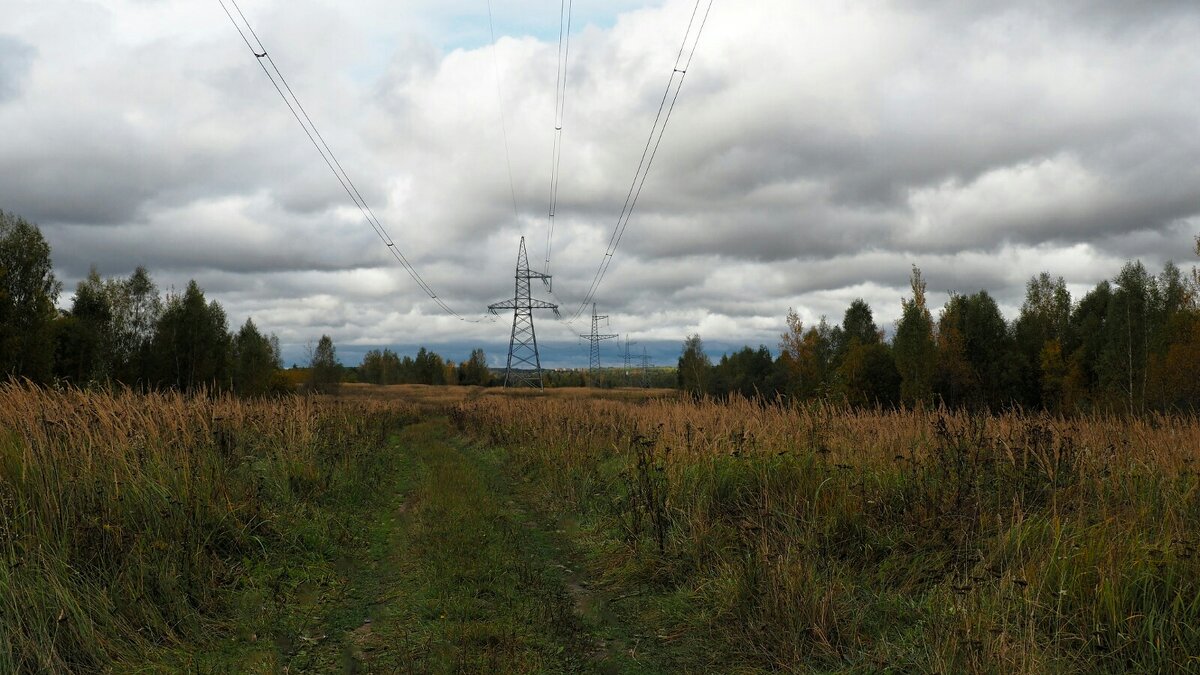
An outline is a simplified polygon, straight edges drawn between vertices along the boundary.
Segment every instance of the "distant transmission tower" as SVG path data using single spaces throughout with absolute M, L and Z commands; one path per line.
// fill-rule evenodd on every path
M 599 334 L 599 323 L 601 319 L 607 321 L 609 317 L 606 315 L 597 315 L 595 302 L 593 308 L 591 320 L 591 334 L 580 336 L 590 342 L 590 351 L 589 368 L 594 380 L 598 378 L 600 367 L 600 358 L 599 347 L 601 341 L 618 338 L 619 336 L 615 334 Z
M 625 338 L 624 353 L 624 373 L 626 382 L 626 386 L 632 386 L 632 376 L 631 365 L 633 357 L 629 350 L 631 345 L 636 345 L 636 342 L 631 342 L 627 334 Z
M 526 386 L 543 388 L 542 372 L 533 320 L 533 309 L 549 309 L 559 316 L 558 305 L 531 298 L 530 279 L 539 279 L 548 284 L 552 276 L 530 270 L 528 262 L 524 237 L 522 236 L 517 260 L 515 278 L 515 293 L 513 299 L 489 305 L 489 311 L 493 314 L 498 314 L 500 310 L 513 310 L 513 322 L 504 387 Z
M 643 347 L 643 354 L 641 358 L 641 364 L 642 386 L 644 388 L 650 388 L 650 372 L 651 360 L 646 351 L 646 347 Z
M 634 386 L 634 376 L 630 367 L 634 361 L 634 354 L 629 353 L 629 346 L 638 344 L 635 342 L 630 342 L 628 333 L 625 336 L 625 387 L 630 387 Z

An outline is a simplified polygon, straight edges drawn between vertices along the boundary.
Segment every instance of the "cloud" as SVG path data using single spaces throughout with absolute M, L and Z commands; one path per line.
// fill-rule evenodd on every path
M 917 2 L 910 0 L 716 3 L 641 199 L 597 299 L 616 331 L 666 342 L 698 330 L 713 343 L 775 343 L 789 305 L 809 321 L 839 318 L 854 297 L 867 298 L 882 326 L 896 319 L 911 263 L 920 264 L 937 292 L 989 289 L 1009 312 L 1019 307 L 1025 279 L 1043 270 L 1064 275 L 1075 290 L 1088 288 L 1136 256 L 1155 268 L 1168 258 L 1186 261 L 1200 218 L 1200 127 L 1192 113 L 1198 106 L 1200 8 L 1191 2 Z M 174 0 L 38 0 L 0 9 L 0 23 L 16 38 L 0 36 L 0 128 L 17 131 L 0 135 L 0 206 L 42 223 L 63 277 L 72 283 L 95 263 L 102 273 L 123 274 L 143 263 L 166 288 L 195 277 L 229 308 L 234 323 L 250 315 L 296 349 L 326 331 L 343 344 L 506 344 L 507 322 L 463 324 L 444 314 L 392 260 L 217 7 Z M 474 2 L 358 3 L 264 0 L 242 7 L 370 208 L 439 296 L 464 315 L 481 316 L 486 305 L 510 295 L 517 239 L 524 234 L 535 266 L 545 258 L 558 14 L 528 0 L 495 6 L 499 41 L 489 46 L 485 6 Z M 559 205 L 553 257 L 554 293 L 534 288 L 572 314 L 587 289 L 621 211 L 694 2 L 620 0 L 578 15 L 572 38 Z M 539 340 L 571 347 L 578 329 L 547 318 L 539 322 Z

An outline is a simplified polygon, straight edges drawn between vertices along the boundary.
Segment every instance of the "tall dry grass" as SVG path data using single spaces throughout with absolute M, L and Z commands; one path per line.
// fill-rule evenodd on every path
M 485 397 L 491 398 L 597 400 L 641 401 L 657 399 L 674 399 L 679 397 L 680 391 L 672 389 L 617 388 L 605 389 L 578 387 L 567 387 L 543 389 L 466 386 L 423 385 L 413 384 L 381 385 L 359 383 L 341 384 L 337 399 L 348 400 L 403 401 L 431 409 L 442 409 L 453 404 Z
M 769 407 L 750 402 L 608 401 L 482 399 L 457 405 L 451 415 L 463 432 L 506 447 L 541 488 L 548 505 L 583 514 L 595 532 L 609 532 L 619 544 L 605 553 L 610 584 L 658 588 L 667 640 L 701 635 L 725 645 L 725 654 L 759 667 L 804 672 L 812 668 L 938 672 L 1200 672 L 1200 478 L 1200 420 L 1187 416 L 1060 418 L 1016 412 L 986 417 L 946 411 L 850 410 L 826 406 Z
M 333 403 L 304 398 L 246 401 L 224 396 L 55 390 L 17 384 L 0 384 L 0 672 L 100 672 L 116 661 L 200 638 L 227 612 L 231 590 L 244 580 L 247 567 L 260 564 L 267 555 L 319 556 L 340 535 L 322 505 L 367 494 L 377 480 L 378 450 L 390 428 L 416 417 L 415 407 L 388 402 Z

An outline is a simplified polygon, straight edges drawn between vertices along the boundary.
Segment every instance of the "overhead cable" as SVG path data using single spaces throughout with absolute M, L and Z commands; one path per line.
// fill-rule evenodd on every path
M 552 160 L 552 177 L 550 217 L 551 221 L 548 234 L 546 263 L 543 280 L 546 286 L 546 291 L 561 305 L 567 305 L 555 294 L 549 279 L 549 254 L 553 232 L 553 222 L 557 198 L 557 170 L 561 136 L 562 116 L 565 106 L 566 65 L 563 41 L 569 39 L 570 19 L 570 8 L 564 1 L 560 9 L 560 29 L 559 66 L 556 78 L 555 151 Z M 491 52 L 495 76 L 497 96 L 505 157 L 508 172 L 514 217 L 517 222 L 520 218 L 511 163 L 510 145 L 508 140 L 506 116 L 494 27 L 494 14 L 491 0 L 487 0 Z M 565 323 L 564 319 L 556 312 L 555 320 Z M 562 25 L 565 17 L 566 25 Z
M 551 274 L 551 258 L 559 189 L 562 143 L 562 134 L 565 116 L 573 0 L 560 0 L 560 32 L 557 58 L 556 95 L 551 166 L 550 199 L 546 249 L 543 273 Z
M 693 34 L 702 0 L 697 0 L 695 5 L 650 133 L 645 146 L 623 207 L 606 249 L 587 292 L 576 311 L 572 314 L 568 322 L 575 322 L 592 301 L 610 265 L 631 218 L 660 145 L 710 14 L 714 0 L 709 0 L 697 28 Z
M 464 322 L 479 323 L 483 321 L 464 317 L 452 309 L 422 277 L 400 249 L 368 204 L 323 137 L 241 9 L 236 0 L 229 0 L 245 26 L 245 31 L 223 0 L 217 0 L 246 45 L 309 139 L 339 183 L 392 256 L 399 263 L 422 290 L 446 313 Z
M 515 188 L 515 183 L 513 175 L 503 93 L 502 92 L 500 67 L 497 55 L 493 13 L 491 0 L 487 0 L 489 27 L 489 32 L 491 40 L 491 52 L 496 89 L 498 108 L 501 125 L 506 164 L 515 221 L 519 221 L 520 217 Z

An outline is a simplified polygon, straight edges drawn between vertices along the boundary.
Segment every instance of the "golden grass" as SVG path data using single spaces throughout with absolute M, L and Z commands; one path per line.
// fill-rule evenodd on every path
M 340 535 L 320 504 L 349 500 L 371 491 L 378 449 L 389 429 L 418 415 L 415 406 L 393 401 L 334 402 L 300 397 L 250 401 L 224 396 L 59 390 L 0 383 L 0 671 L 96 671 L 115 660 L 202 637 L 215 617 L 223 616 L 229 588 L 249 582 L 245 567 L 259 565 L 268 551 L 286 551 L 302 560 Z
M 530 399 L 573 400 L 610 400 L 639 402 L 643 401 L 679 398 L 679 391 L 671 389 L 616 388 L 606 389 L 575 387 L 552 388 L 541 390 L 525 388 L 482 387 L 474 386 L 437 386 L 408 384 L 392 385 L 381 385 L 354 383 L 341 385 L 337 398 L 352 400 L 401 401 L 432 408 L 445 407 L 453 404 L 485 398 L 525 400 Z
M 1200 670 L 1200 479 L 1200 420 L 1193 416 L 1061 418 L 1017 412 L 987 416 L 940 410 L 900 411 L 846 409 L 822 405 L 786 407 L 736 400 L 728 403 L 649 400 L 634 404 L 613 401 L 485 398 L 459 404 L 451 413 L 462 432 L 508 448 L 553 508 L 584 514 L 598 532 L 618 533 L 625 547 L 607 548 L 612 581 L 669 591 L 655 617 L 676 608 L 669 634 L 701 634 L 726 646 L 726 654 L 769 669 L 931 672 L 1184 672 Z
M 763 405 L 745 400 L 693 402 L 650 397 L 633 406 L 617 401 L 575 396 L 529 400 L 515 397 L 468 398 L 472 421 L 506 444 L 551 444 L 582 448 L 608 448 L 633 434 L 649 435 L 671 450 L 672 461 L 736 453 L 771 455 L 803 448 L 814 450 L 830 462 L 861 466 L 894 464 L 898 457 L 923 456 L 931 449 L 939 422 L 951 432 L 961 432 L 976 426 L 1010 462 L 1052 463 L 1056 458 L 1045 454 L 1045 449 L 1069 441 L 1079 460 L 1094 472 L 1115 469 L 1164 471 L 1188 475 L 1200 468 L 1200 421 L 1193 415 L 1153 415 L 1132 419 L 1115 416 L 1072 418 L 1017 412 L 985 416 L 942 410 L 903 411 L 842 408 L 825 404 L 794 406 Z M 1035 426 L 1041 442 L 1030 443 L 1031 424 Z
M 1200 672 L 1200 420 L 1193 416 L 1063 418 L 1017 412 L 986 417 L 941 410 L 895 411 L 679 400 L 672 391 L 563 389 L 543 392 L 461 387 L 345 385 L 340 396 L 247 401 L 227 397 L 60 390 L 0 384 L 0 671 L 99 671 L 112 662 L 202 637 L 227 607 L 229 587 L 246 582 L 272 551 L 320 560 L 341 533 L 320 505 L 364 499 L 387 470 L 377 450 L 389 429 L 430 409 L 446 409 L 463 434 L 508 448 L 508 456 L 549 508 L 582 516 L 604 568 L 603 583 L 646 598 L 645 610 L 669 640 L 695 639 L 708 667 L 871 672 Z

